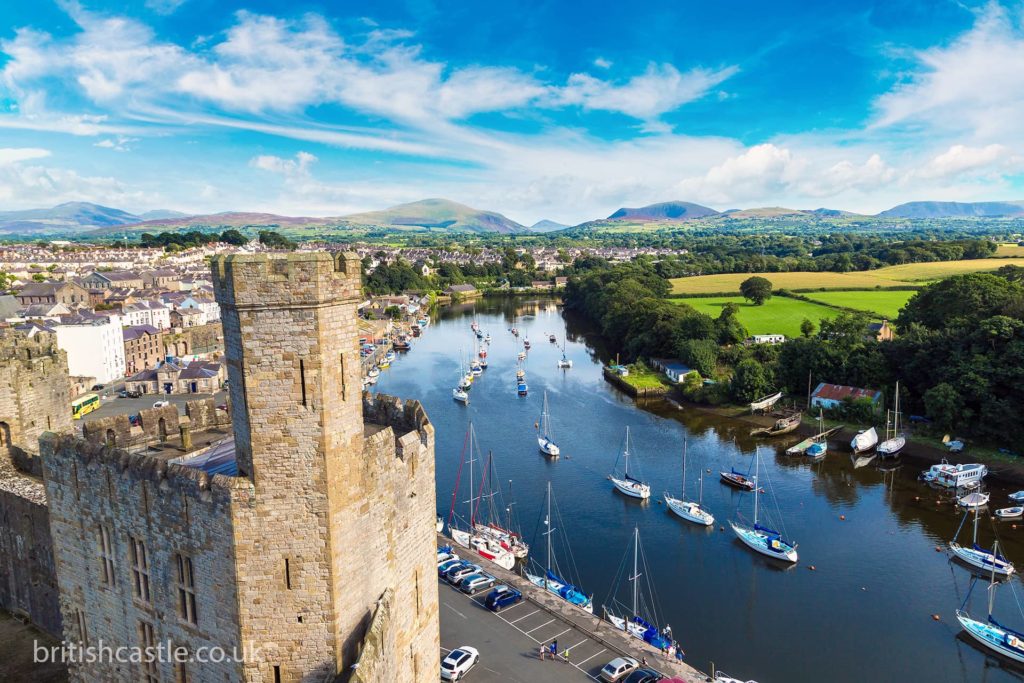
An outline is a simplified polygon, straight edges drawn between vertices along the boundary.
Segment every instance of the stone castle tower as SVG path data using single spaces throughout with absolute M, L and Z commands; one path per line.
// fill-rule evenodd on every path
M 209 474 L 201 469 L 69 438 L 44 437 L 42 447 L 66 640 L 140 643 L 150 639 L 180 643 L 190 651 L 205 645 L 257 647 L 258 653 L 241 664 L 189 665 L 188 680 L 279 682 L 349 680 L 435 681 L 439 671 L 438 599 L 435 572 L 434 431 L 418 402 L 362 395 L 356 309 L 360 288 L 360 261 L 352 254 L 300 253 L 285 255 L 235 255 L 213 260 L 213 277 L 224 326 L 237 475 Z M 152 670 L 129 666 L 71 669 L 75 680 L 145 680 Z M 140 601 L 137 578 L 140 549 L 145 553 L 149 591 Z M 158 666 L 154 680 L 173 680 L 182 673 L 171 664 Z
M 13 331 L 0 331 L 0 455 L 6 455 L 12 448 L 33 454 L 38 452 L 38 439 L 46 431 L 61 432 L 71 430 L 70 385 L 65 352 L 57 347 L 55 338 L 51 334 L 41 333 L 32 338 Z

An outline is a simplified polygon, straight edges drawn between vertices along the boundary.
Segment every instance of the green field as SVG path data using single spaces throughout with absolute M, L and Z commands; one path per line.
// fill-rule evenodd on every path
M 819 320 L 835 318 L 841 311 L 826 306 L 784 297 L 774 297 L 761 306 L 756 306 L 741 297 L 703 297 L 679 299 L 670 299 L 673 303 L 690 305 L 698 311 L 714 317 L 718 316 L 726 303 L 736 303 L 739 307 L 739 318 L 750 334 L 783 334 L 788 338 L 800 336 L 800 323 L 806 318 L 818 325 Z
M 698 276 L 672 279 L 672 294 L 701 294 L 737 291 L 741 282 L 755 275 L 767 278 L 775 289 L 807 290 L 812 289 L 849 289 L 919 285 L 957 274 L 995 270 L 1006 265 L 1024 266 L 1024 258 L 995 258 L 989 259 L 916 263 L 885 267 L 875 270 L 844 273 L 824 272 L 736 273 Z
M 867 291 L 833 291 L 808 293 L 804 295 L 815 301 L 830 305 L 862 311 L 881 317 L 893 320 L 898 316 L 899 311 L 916 292 L 905 290 L 869 290 Z

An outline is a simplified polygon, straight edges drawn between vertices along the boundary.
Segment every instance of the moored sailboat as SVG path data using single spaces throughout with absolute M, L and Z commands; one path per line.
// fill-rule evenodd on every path
M 544 533 L 547 548 L 546 565 L 543 570 L 543 574 L 534 574 L 528 571 L 523 572 L 527 579 L 537 586 L 545 589 L 572 605 L 577 607 L 588 613 L 593 613 L 592 596 L 588 596 L 584 591 L 572 583 L 562 578 L 564 574 L 558 567 L 552 549 L 552 536 L 556 530 L 552 513 L 552 500 L 551 485 L 549 481 L 547 488 L 547 512 L 544 522 Z
M 642 555 L 638 527 L 634 528 L 632 571 L 627 580 L 632 584 L 632 602 L 628 611 L 620 608 L 621 617 L 605 609 L 605 616 L 612 625 L 645 642 L 660 650 L 668 648 L 673 642 L 664 634 L 667 630 L 663 631 L 651 623 L 657 621 L 654 604 L 646 604 L 646 596 L 641 595 L 640 578 L 648 574 L 645 559 Z M 625 556 L 618 572 L 620 577 L 626 562 Z M 613 595 L 610 601 L 614 610 L 617 602 Z M 641 563 L 645 570 L 641 572 Z M 649 589 L 648 594 L 654 594 Z M 640 613 L 645 611 L 646 615 Z
M 758 485 L 759 473 L 759 451 L 755 451 L 754 497 L 753 524 L 749 525 L 742 522 L 730 520 L 729 524 L 739 539 L 749 547 L 757 552 L 773 558 L 793 563 L 798 561 L 797 545 L 782 538 L 782 533 L 759 523 L 759 507 L 760 489 Z
M 538 445 L 540 452 L 546 455 L 555 457 L 560 455 L 560 449 L 554 442 L 551 436 L 550 423 L 550 418 L 548 410 L 548 403 L 546 391 L 545 390 L 543 400 L 543 407 L 540 421 L 538 427 L 539 431 L 537 437 Z
M 1015 572 L 1015 567 L 1010 561 L 998 554 L 995 545 L 992 552 L 978 545 L 977 541 L 979 509 L 974 507 L 974 519 L 972 543 L 971 547 L 961 546 L 956 540 L 970 512 L 967 511 L 953 539 L 950 543 L 950 549 L 955 557 L 972 566 L 985 570 L 989 570 L 996 574 L 1008 576 Z
M 630 474 L 629 463 L 630 456 L 629 449 L 629 428 L 627 425 L 626 430 L 624 446 L 621 456 L 624 461 L 624 472 L 620 475 L 615 471 L 608 476 L 616 489 L 625 495 L 641 499 L 648 499 L 650 496 L 650 486 L 642 481 L 634 477 Z M 618 457 L 615 464 L 618 465 Z
M 899 383 L 897 380 L 895 391 L 894 408 L 887 412 L 886 431 L 886 438 L 877 447 L 877 452 L 881 458 L 889 458 L 898 457 L 906 444 L 906 438 L 901 429 L 901 421 L 899 387 Z
M 987 621 L 984 622 L 971 618 L 965 607 L 971 592 L 970 590 L 961 608 L 956 611 L 956 617 L 965 632 L 986 648 L 1017 662 L 1024 663 L 1024 633 L 1005 626 L 997 621 L 993 616 L 995 593 L 998 583 L 995 579 L 995 573 L 993 569 L 988 588 L 988 606 Z M 993 547 L 993 553 L 998 553 L 998 542 Z M 970 585 L 972 590 L 977 580 Z M 1012 581 L 1009 587 L 1013 590 Z
M 714 524 L 714 516 L 702 506 L 703 482 L 703 471 L 700 471 L 699 500 L 695 502 L 686 499 L 686 457 L 687 441 L 684 439 L 682 473 L 681 498 L 676 498 L 667 493 L 663 493 L 666 504 L 671 511 L 687 521 L 708 526 Z

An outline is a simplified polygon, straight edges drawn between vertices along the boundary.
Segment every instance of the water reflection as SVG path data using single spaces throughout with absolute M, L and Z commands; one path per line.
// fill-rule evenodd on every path
M 832 444 L 824 462 L 811 463 L 783 454 L 795 440 L 763 441 L 748 436 L 751 425 L 660 401 L 639 406 L 602 380 L 599 362 L 608 356 L 589 326 L 547 299 L 486 299 L 443 309 L 413 350 L 381 375 L 378 391 L 422 400 L 437 432 L 438 511 L 446 516 L 468 420 L 473 419 L 483 451 L 493 450 L 502 482 L 513 478 L 519 519 L 534 520 L 543 506 L 546 482 L 550 480 L 565 519 L 582 584 L 595 594 L 595 612 L 612 586 L 616 564 L 636 524 L 644 541 L 661 613 L 684 645 L 692 664 L 706 669 L 710 660 L 736 675 L 763 681 L 1021 681 L 1021 671 L 961 640 L 953 612 L 963 602 L 971 576 L 966 568 L 949 563 L 945 550 L 963 519 L 947 492 L 930 489 L 916 480 L 928 463 L 910 460 L 885 466 L 854 468 L 842 443 Z M 799 543 L 800 564 L 782 566 L 745 548 L 725 526 L 738 509 L 749 512 L 750 495 L 717 483 L 719 470 L 747 470 L 757 444 L 789 536 Z M 671 514 L 660 501 L 661 491 L 679 489 L 682 439 L 688 439 L 689 482 L 705 469 L 704 502 L 717 518 L 713 528 L 694 527 Z M 488 357 L 490 367 L 471 390 L 471 405 L 459 406 L 450 399 L 461 349 L 473 350 L 469 321 L 474 315 L 493 340 Z M 636 443 L 640 470 L 653 489 L 648 503 L 618 495 L 607 480 L 628 424 Z M 1024 522 L 993 524 L 984 516 L 979 525 L 979 544 L 990 546 L 997 530 L 1004 555 L 1024 565 Z M 534 428 L 545 389 L 549 398 L 552 428 L 564 457 L 549 461 L 537 452 Z M 531 395 L 517 398 L 514 383 L 516 341 L 507 330 L 515 325 L 534 342 L 526 363 Z M 1024 627 L 1010 589 L 1002 589 L 996 613 L 1007 625 Z M 985 615 L 985 590 L 979 584 L 967 605 L 973 614 Z M 993 504 L 1006 500 L 1007 489 L 990 483 Z M 557 369 L 563 343 L 574 368 Z M 969 522 L 961 532 L 962 541 L 970 542 Z M 547 343 L 546 334 L 556 334 L 558 345 Z

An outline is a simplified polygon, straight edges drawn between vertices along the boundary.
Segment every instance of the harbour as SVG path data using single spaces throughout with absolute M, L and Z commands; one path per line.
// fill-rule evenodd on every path
M 967 595 L 972 575 L 966 566 L 948 561 L 948 547 L 964 517 L 950 494 L 917 481 L 927 464 L 910 458 L 856 468 L 847 443 L 831 443 L 826 457 L 816 463 L 784 453 L 802 438 L 799 433 L 771 439 L 750 436 L 750 424 L 658 401 L 635 401 L 604 381 L 601 347 L 580 323 L 565 317 L 555 300 L 490 299 L 436 310 L 430 327 L 383 372 L 372 390 L 394 395 L 420 397 L 435 426 L 438 515 L 447 519 L 466 433 L 471 420 L 483 454 L 491 453 L 502 490 L 534 558 L 541 559 L 545 490 L 549 481 L 560 505 L 581 587 L 592 594 L 595 616 L 609 603 L 617 568 L 629 552 L 635 527 L 644 543 L 659 624 L 670 624 L 691 666 L 707 671 L 711 662 L 736 677 L 760 681 L 831 680 L 1024 681 L 1024 669 L 981 650 L 961 629 L 955 614 Z M 799 545 L 799 563 L 781 563 L 750 551 L 731 533 L 727 522 L 752 505 L 751 494 L 718 483 L 718 471 L 748 472 L 756 448 L 760 449 L 761 473 L 771 482 L 774 502 L 761 500 L 785 521 L 786 535 Z M 704 469 L 703 503 L 717 518 L 711 527 L 692 525 L 666 510 L 662 493 L 679 494 L 683 440 L 688 447 L 688 491 L 695 492 L 697 472 Z M 487 370 L 473 380 L 468 406 L 452 400 L 452 389 L 459 375 L 460 357 L 473 351 L 472 319 L 491 337 Z M 633 466 L 652 489 L 649 500 L 631 498 L 614 491 L 609 478 L 629 426 Z M 983 513 L 978 542 L 991 548 L 996 528 L 1002 551 L 1010 561 L 1024 561 L 1023 527 L 1010 520 L 995 523 Z M 556 459 L 540 454 L 536 436 L 546 391 L 552 437 L 562 451 Z M 1024 626 L 1009 586 L 1003 584 L 996 614 L 1002 624 Z M 518 396 L 516 370 L 522 335 L 535 340 L 522 366 L 530 384 L 528 396 Z M 986 595 L 983 577 L 965 605 L 975 618 L 985 618 Z M 1011 489 L 986 479 L 994 508 L 1003 506 Z M 563 345 L 572 368 L 559 368 Z M 969 544 L 969 528 L 963 529 L 959 540 Z M 540 343 L 554 334 L 557 344 Z M 1019 578 L 1008 579 L 1019 593 Z

